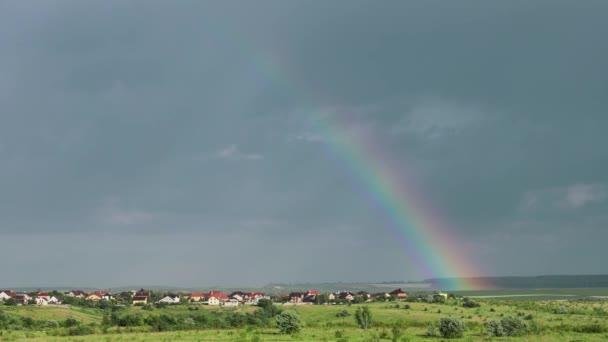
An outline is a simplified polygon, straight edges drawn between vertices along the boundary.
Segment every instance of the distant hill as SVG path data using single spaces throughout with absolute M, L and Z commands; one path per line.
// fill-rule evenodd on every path
M 433 288 L 442 288 L 443 284 L 459 283 L 462 282 L 468 283 L 475 282 L 492 284 L 495 288 L 512 289 L 550 288 L 593 288 L 608 287 L 608 275 L 545 275 L 541 276 L 516 276 L 494 277 L 455 278 L 438 278 L 426 279 L 422 282 L 429 284 Z

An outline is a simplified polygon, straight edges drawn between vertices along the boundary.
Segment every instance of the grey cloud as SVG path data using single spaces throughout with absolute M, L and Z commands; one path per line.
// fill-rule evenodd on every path
M 391 233 L 383 213 L 375 209 L 367 189 L 333 147 L 335 137 L 322 130 L 318 118 L 331 112 L 338 116 L 339 131 L 359 142 L 361 137 L 376 144 L 400 174 L 412 181 L 476 257 L 487 262 L 495 274 L 598 272 L 599 241 L 605 238 L 608 172 L 606 72 L 606 3 L 598 0 L 583 4 L 561 1 L 488 3 L 469 0 L 450 5 L 440 1 L 227 2 L 108 1 L 84 4 L 75 0 L 49 3 L 0 2 L 0 75 L 0 230 L 7 247 L 0 249 L 0 258 L 9 258 L 20 244 L 37 236 L 32 253 L 6 270 L 16 286 L 89 280 L 91 285 L 164 282 L 153 267 L 133 268 L 103 279 L 85 269 L 78 275 L 48 273 L 36 264 L 40 257 L 59 264 L 86 255 L 79 263 L 109 265 L 134 256 L 162 269 L 179 262 L 187 269 L 222 254 L 223 269 L 245 257 L 268 266 L 264 272 L 198 274 L 174 272 L 168 275 L 179 285 L 283 281 L 360 280 L 363 267 L 371 280 L 421 277 Z M 401 269 L 377 267 L 397 260 L 405 266 Z M 568 259 L 557 252 L 567 242 L 571 252 Z M 541 252 L 551 257 L 523 264 Z M 224 254 L 225 246 L 233 246 L 240 253 Z

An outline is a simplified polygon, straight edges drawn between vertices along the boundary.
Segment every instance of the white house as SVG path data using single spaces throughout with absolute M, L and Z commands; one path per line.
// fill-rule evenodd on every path
M 48 304 L 47 300 L 43 297 L 36 297 L 36 305 L 40 306 L 44 306 L 48 305 Z
M 209 297 L 207 304 L 211 306 L 218 306 L 220 305 L 220 301 L 219 298 L 215 297 Z
M 174 304 L 179 303 L 180 303 L 180 299 L 179 295 L 168 295 L 158 301 L 158 303 Z
M 241 295 L 237 294 L 233 294 L 231 297 L 231 298 L 236 300 L 239 301 L 243 301 L 244 299 L 245 298 Z
M 49 298 L 47 302 L 50 304 L 61 304 L 61 303 L 57 297 L 53 296 Z
M 72 290 L 70 291 L 65 293 L 66 296 L 81 298 L 87 297 L 83 290 Z
M 8 290 L 0 290 L 0 301 L 3 301 L 10 298 L 14 297 L 16 294 L 15 292 Z
M 50 295 L 46 292 L 41 292 L 37 293 L 36 297 L 38 298 L 42 298 L 46 300 L 47 302 L 50 298 Z

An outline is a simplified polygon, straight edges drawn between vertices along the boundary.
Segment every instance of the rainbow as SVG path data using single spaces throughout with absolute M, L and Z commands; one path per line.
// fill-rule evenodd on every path
M 488 278 L 478 277 L 482 272 L 479 266 L 459 241 L 448 225 L 441 221 L 439 213 L 429 203 L 401 165 L 397 164 L 375 138 L 361 134 L 353 134 L 349 132 L 348 114 L 335 108 L 327 108 L 323 110 L 312 110 L 313 120 L 321 139 L 334 155 L 341 160 L 353 181 L 365 195 L 371 205 L 384 219 L 385 225 L 400 242 L 408 256 L 421 274 L 428 278 L 442 278 L 437 285 L 445 289 L 481 289 L 493 287 Z M 261 51 L 257 49 L 258 53 L 252 58 L 252 67 L 263 73 L 263 77 L 271 77 L 273 82 L 277 82 L 293 96 L 300 100 L 304 96 L 306 100 L 313 101 L 321 97 L 290 81 L 288 64 L 282 62 L 281 56 L 271 51 Z

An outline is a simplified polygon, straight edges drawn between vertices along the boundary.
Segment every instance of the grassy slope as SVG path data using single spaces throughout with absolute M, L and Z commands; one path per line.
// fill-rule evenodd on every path
M 405 303 L 400 303 L 400 308 L 395 308 L 395 303 L 380 303 L 370 304 L 377 326 L 366 332 L 356 327 L 353 316 L 342 318 L 335 316 L 339 311 L 347 310 L 353 315 L 357 306 L 283 306 L 299 313 L 307 326 L 297 338 L 277 334 L 275 329 L 256 330 L 264 341 L 336 341 L 335 332 L 341 330 L 350 341 L 364 341 L 373 333 L 379 334 L 385 329 L 390 335 L 390 325 L 400 320 L 406 328 L 404 333 L 413 341 L 438 341 L 442 339 L 427 338 L 423 336 L 427 326 L 448 315 L 462 317 L 472 328 L 467 331 L 465 340 L 484 341 L 483 330 L 480 325 L 474 326 L 474 322 L 481 324 L 485 320 L 500 319 L 502 315 L 513 316 L 520 312 L 525 315 L 532 314 L 535 320 L 548 328 L 543 335 L 516 339 L 495 339 L 501 341 L 604 341 L 608 339 L 607 334 L 579 334 L 570 332 L 560 333 L 558 328 L 563 324 L 576 325 L 596 323 L 608 326 L 608 317 L 595 315 L 592 307 L 601 307 L 608 312 L 608 303 L 567 303 L 551 301 L 522 301 L 484 300 L 480 308 L 464 309 L 457 303 L 450 305 L 410 303 L 411 310 L 404 309 Z M 97 335 L 78 337 L 48 337 L 42 332 L 4 332 L 0 340 L 15 340 L 29 336 L 28 341 L 217 341 L 233 341 L 246 334 L 248 342 L 254 334 L 243 330 L 206 330 L 197 332 L 137 333 L 124 334 L 128 330 L 122 329 L 123 334 Z M 51 319 L 62 320 L 71 316 L 86 323 L 101 321 L 101 311 L 96 309 L 37 307 L 4 307 L 3 311 L 39 319 Z M 158 314 L 181 315 L 198 313 L 189 311 L 186 306 L 176 306 L 160 310 L 144 311 L 145 314 Z M 553 310 L 563 305 L 567 306 L 570 314 L 562 315 L 554 314 Z M 141 307 L 134 307 L 126 309 L 132 312 L 142 311 Z M 251 311 L 256 308 L 245 307 L 237 310 L 241 312 Z M 201 307 L 200 311 L 205 310 L 222 310 L 219 308 Z

